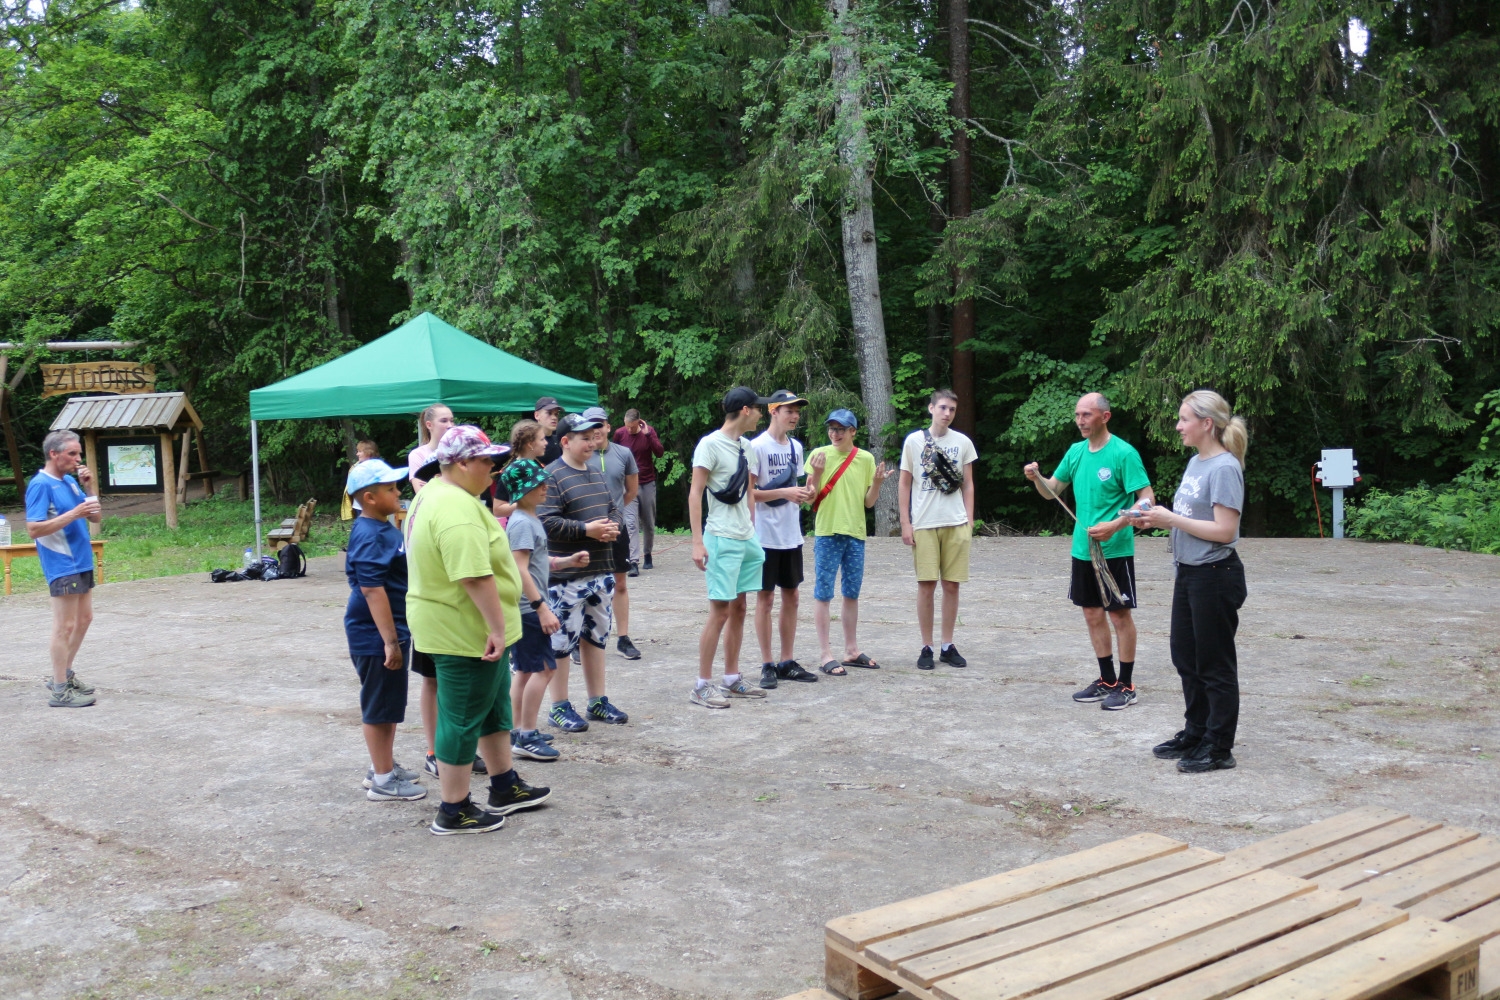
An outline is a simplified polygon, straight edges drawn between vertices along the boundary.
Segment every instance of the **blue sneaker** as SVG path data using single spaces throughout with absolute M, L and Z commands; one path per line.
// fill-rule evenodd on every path
M 560 752 L 549 744 L 541 740 L 538 733 L 532 732 L 521 733 L 513 730 L 513 755 L 537 761 L 550 761 L 557 760 L 560 756 Z
M 539 731 L 534 729 L 531 733 L 532 737 L 545 743 L 550 744 L 554 741 L 555 737 L 550 734 Z M 511 730 L 511 741 L 513 748 L 519 744 L 518 735 L 520 730 Z
M 589 728 L 589 723 L 577 714 L 570 702 L 565 702 L 560 705 L 552 706 L 549 712 L 549 721 L 553 726 L 566 732 L 583 732 Z
M 628 723 L 628 715 L 611 704 L 607 697 L 601 696 L 599 700 L 589 705 L 588 714 L 591 719 L 610 724 L 617 724 L 622 725 Z M 755 694 L 764 697 L 763 692 L 756 691 Z

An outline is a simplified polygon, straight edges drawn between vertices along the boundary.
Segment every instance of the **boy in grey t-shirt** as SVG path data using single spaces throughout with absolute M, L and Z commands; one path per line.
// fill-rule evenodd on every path
M 630 637 L 630 604 L 628 577 L 639 576 L 639 570 L 630 558 L 632 538 L 637 529 L 628 516 L 639 493 L 639 469 L 637 461 L 630 449 L 612 440 L 608 414 L 604 407 L 596 406 L 583 411 L 584 419 L 600 423 L 595 431 L 596 453 L 591 462 L 598 461 L 615 507 L 622 513 L 621 531 L 612 544 L 615 586 L 613 610 L 617 633 L 617 650 L 625 659 L 634 660 L 642 658 Z

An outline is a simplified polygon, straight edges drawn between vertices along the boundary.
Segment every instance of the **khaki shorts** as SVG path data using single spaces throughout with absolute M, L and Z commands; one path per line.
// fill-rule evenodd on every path
M 915 530 L 913 552 L 917 581 L 922 582 L 942 580 L 959 583 L 968 582 L 972 531 L 967 524 L 953 526 Z

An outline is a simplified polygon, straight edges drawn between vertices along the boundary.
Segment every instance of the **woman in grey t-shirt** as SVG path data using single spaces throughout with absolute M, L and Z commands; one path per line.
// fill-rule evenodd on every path
M 1137 515 L 1142 526 L 1171 529 L 1171 546 L 1176 572 L 1171 620 L 1170 648 L 1173 662 L 1181 678 L 1185 702 L 1185 728 L 1153 751 L 1158 758 L 1178 760 L 1178 771 L 1193 773 L 1235 767 L 1232 754 L 1239 706 L 1235 637 L 1239 610 L 1247 596 L 1244 569 L 1236 550 L 1244 498 L 1243 462 L 1247 444 L 1246 424 L 1217 392 L 1199 389 L 1183 399 L 1176 427 L 1185 445 L 1198 451 L 1188 464 L 1170 510 L 1158 505 Z

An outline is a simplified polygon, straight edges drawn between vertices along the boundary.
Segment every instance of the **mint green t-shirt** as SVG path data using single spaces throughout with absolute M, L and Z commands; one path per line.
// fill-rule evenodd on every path
M 1072 486 L 1077 517 L 1072 539 L 1072 557 L 1084 560 L 1090 560 L 1088 527 L 1115 519 L 1120 510 L 1132 503 L 1136 492 L 1152 484 L 1136 449 L 1112 434 L 1099 451 L 1090 451 L 1089 440 L 1082 440 L 1070 447 L 1053 474 L 1053 478 Z M 1105 558 L 1119 558 L 1134 555 L 1133 530 L 1128 524 L 1100 545 Z

